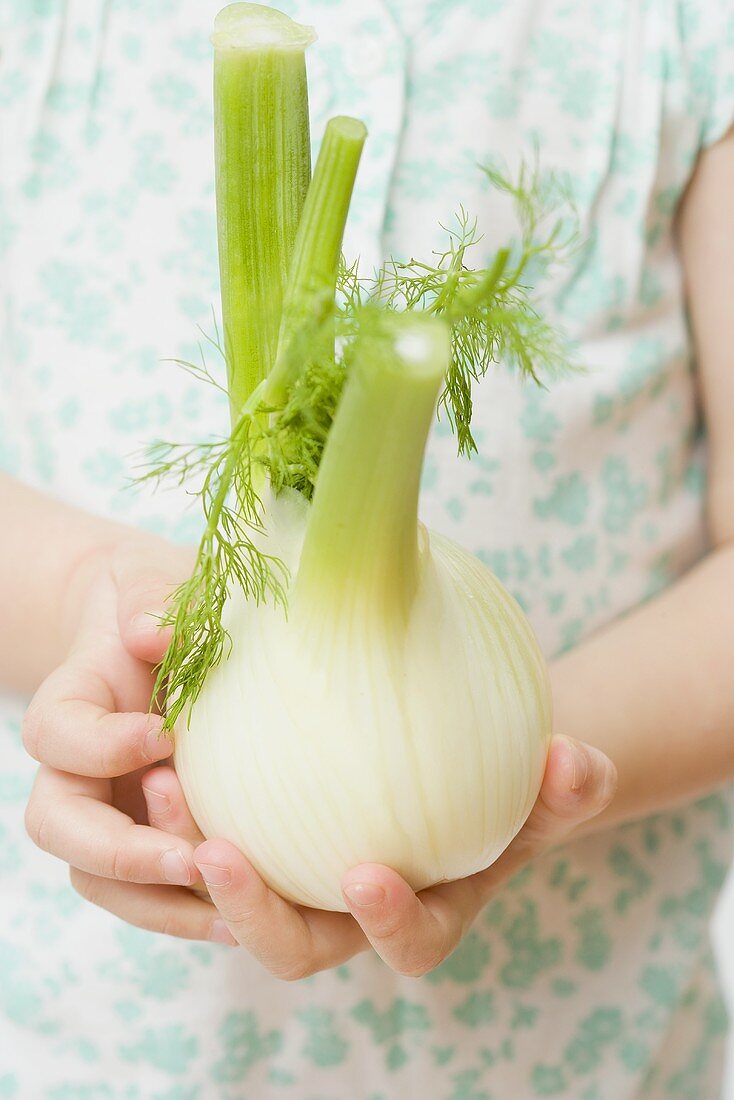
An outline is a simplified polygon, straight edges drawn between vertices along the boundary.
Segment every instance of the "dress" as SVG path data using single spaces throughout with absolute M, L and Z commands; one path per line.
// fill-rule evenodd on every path
M 489 245 L 513 232 L 512 211 L 483 183 L 475 164 L 504 159 L 511 170 L 538 145 L 541 170 L 565 172 L 576 200 L 583 247 L 548 282 L 547 301 L 577 343 L 586 372 L 563 377 L 544 392 L 498 367 L 477 395 L 478 456 L 458 461 L 444 420 L 433 434 L 424 476 L 422 518 L 481 556 L 525 606 L 547 654 L 558 653 L 670 583 L 705 551 L 702 500 L 706 463 L 671 222 L 700 147 L 721 137 L 734 118 L 734 5 L 728 0 L 290 0 L 281 6 L 321 35 L 309 52 L 314 140 L 330 113 L 356 113 L 370 129 L 345 251 L 368 264 L 383 254 L 419 255 L 436 246 L 459 201 L 479 219 Z M 19 745 L 22 701 L 5 698 L 1 706 L 0 835 L 0 1096 L 25 1100 L 438 1100 L 718 1100 L 727 1021 L 712 965 L 707 924 L 732 853 L 732 797 L 727 788 L 685 807 L 565 847 L 527 868 L 490 903 L 452 958 L 422 980 L 401 979 L 369 955 L 295 985 L 272 980 L 243 952 L 163 938 L 127 926 L 73 894 L 64 866 L 32 847 L 21 814 L 35 769 Z M 211 308 L 218 298 L 212 164 L 209 30 L 217 0 L 0 0 L 0 462 L 4 469 L 69 501 L 180 540 L 195 538 L 198 522 L 179 494 L 136 494 L 123 487 L 132 454 L 151 438 L 196 438 L 226 421 L 223 400 L 161 359 L 197 355 L 197 324 L 211 332 Z

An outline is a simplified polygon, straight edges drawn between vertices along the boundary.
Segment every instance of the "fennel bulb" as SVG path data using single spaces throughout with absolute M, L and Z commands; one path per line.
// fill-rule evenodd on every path
M 314 35 L 274 10 L 239 2 L 224 9 L 215 23 L 215 159 L 224 346 L 214 339 L 226 362 L 231 434 L 193 446 L 157 443 L 146 480 L 188 482 L 197 475 L 205 526 L 192 575 L 174 592 L 166 619 L 173 638 L 158 672 L 153 698 L 165 698 L 165 729 L 174 733 L 175 764 L 189 805 L 203 833 L 233 841 L 280 894 L 305 905 L 342 910 L 341 876 L 365 860 L 389 864 L 416 889 L 476 872 L 496 859 L 524 823 L 540 788 L 551 732 L 551 708 L 545 665 L 524 613 L 492 574 L 476 558 L 418 522 L 419 485 L 427 434 L 438 403 L 457 434 L 459 452 L 472 453 L 472 388 L 500 358 L 534 378 L 537 367 L 564 363 L 564 350 L 530 301 L 525 269 L 558 251 L 558 223 L 539 241 L 544 207 L 536 178 L 512 184 L 486 169 L 490 181 L 515 197 L 523 230 L 520 248 L 502 247 L 485 267 L 472 267 L 469 256 L 482 237 L 463 209 L 443 253 L 428 260 L 388 261 L 373 279 L 363 279 L 339 255 L 366 130 L 360 120 L 338 117 L 328 123 L 311 178 L 305 52 Z M 206 366 L 189 366 L 199 376 L 213 380 Z
M 319 908 L 346 911 L 339 884 L 347 869 L 364 861 L 388 864 L 417 889 L 475 873 L 496 859 L 526 820 L 540 787 L 551 730 L 550 700 L 544 662 L 523 612 L 488 569 L 459 546 L 423 527 L 417 520 L 418 489 L 425 442 L 449 358 L 448 333 L 440 322 L 417 317 L 401 328 L 391 356 L 385 348 L 365 348 L 353 364 L 325 450 L 312 504 L 292 489 L 265 498 L 266 545 L 289 567 L 288 616 L 277 606 L 248 600 L 235 588 L 223 613 L 233 649 L 209 674 L 189 715 L 180 717 L 175 729 L 175 764 L 190 808 L 203 833 L 235 842 L 271 886 L 289 900 Z

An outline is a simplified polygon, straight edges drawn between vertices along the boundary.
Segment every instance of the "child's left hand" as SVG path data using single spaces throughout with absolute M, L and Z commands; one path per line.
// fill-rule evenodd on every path
M 193 857 L 207 885 L 212 899 L 234 937 L 276 977 L 292 981 L 338 965 L 371 946 L 394 971 L 405 976 L 421 976 L 438 966 L 455 948 L 491 895 L 526 863 L 568 838 L 577 826 L 601 812 L 611 802 L 616 786 L 616 769 L 607 756 L 591 746 L 562 737 L 554 737 L 541 790 L 529 819 L 502 856 L 490 868 L 466 879 L 425 889 L 416 895 L 399 875 L 386 867 L 371 863 L 353 868 L 341 884 L 351 914 L 319 911 L 288 903 L 268 888 L 245 857 L 231 844 L 223 840 L 203 840 L 189 814 L 174 770 L 165 766 L 146 773 L 145 786 L 151 824 L 158 829 L 176 832 L 191 842 L 201 841 Z

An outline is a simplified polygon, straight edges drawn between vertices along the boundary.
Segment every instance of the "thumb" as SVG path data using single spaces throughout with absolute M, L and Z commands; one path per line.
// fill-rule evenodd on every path
M 119 634 L 125 647 L 132 656 L 153 664 L 161 662 L 171 639 L 172 628 L 162 622 L 176 588 L 189 574 L 191 563 L 190 552 L 158 540 L 152 540 L 125 546 L 118 551 L 113 569 L 118 592 L 117 610 Z
M 617 786 L 617 769 L 606 753 L 591 745 L 566 736 L 555 736 L 552 741 L 540 794 L 521 834 L 526 842 L 536 842 L 541 848 L 561 841 L 581 825 L 605 810 L 613 799 Z

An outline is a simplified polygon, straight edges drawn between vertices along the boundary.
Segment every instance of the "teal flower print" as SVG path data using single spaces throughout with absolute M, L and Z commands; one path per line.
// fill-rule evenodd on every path
M 594 568 L 597 561 L 597 541 L 595 535 L 581 535 L 560 552 L 561 558 L 574 573 L 582 573 Z
M 0 1097 L 3 1100 L 12 1100 L 19 1095 L 19 1090 L 18 1079 L 14 1073 L 2 1073 L 0 1076 Z
M 565 1095 L 567 1087 L 567 1082 L 561 1067 L 557 1066 L 539 1064 L 532 1069 L 531 1081 L 535 1096 L 544 1097 Z
M 71 343 L 85 346 L 111 348 L 118 338 L 111 328 L 112 308 L 109 296 L 100 289 L 104 282 L 93 269 L 59 259 L 48 262 L 40 271 L 40 282 L 44 297 L 42 305 L 30 305 L 26 311 L 28 319 L 59 328 Z
M 527 989 L 532 985 L 539 974 L 555 966 L 562 959 L 562 942 L 556 937 L 542 938 L 537 904 L 529 898 L 524 898 L 519 912 L 511 919 L 502 936 L 511 956 L 508 962 L 503 965 L 500 971 L 500 978 L 505 987 L 513 989 Z
M 617 456 L 606 458 L 601 477 L 607 499 L 602 518 L 603 527 L 610 533 L 622 533 L 628 530 L 636 514 L 643 508 L 648 496 L 648 489 L 644 483 L 632 480 L 628 462 Z
M 673 968 L 669 968 L 657 966 L 649 966 L 644 969 L 640 977 L 640 988 L 659 1006 L 668 1009 L 674 1007 L 679 995 L 679 980 Z
M 479 980 L 490 961 L 491 951 L 489 943 L 476 931 L 470 931 L 451 955 L 438 967 L 426 975 L 426 980 L 432 984 L 436 984 L 447 981 L 463 984 Z
M 606 926 L 604 912 L 598 908 L 588 908 L 574 918 L 574 925 L 580 935 L 575 954 L 576 961 L 586 969 L 592 971 L 602 970 L 608 963 L 611 955 L 613 940 Z
M 154 133 L 140 135 L 135 144 L 135 159 L 133 169 L 134 182 L 138 188 L 160 194 L 165 194 L 171 191 L 178 177 L 178 173 L 171 162 L 160 155 L 160 142 Z
M 218 1031 L 218 1036 L 223 1048 L 223 1054 L 210 1070 L 215 1081 L 228 1084 L 237 1083 L 245 1080 L 251 1069 L 260 1061 L 267 1060 L 280 1051 L 283 1040 L 282 1033 L 276 1029 L 263 1030 L 254 1012 L 246 1011 L 227 1014 Z
M 481 1070 L 469 1069 L 453 1075 L 453 1087 L 446 1100 L 496 1100 L 495 1094 L 484 1088 L 484 1075 Z
M 120 1044 L 118 1049 L 121 1057 L 131 1063 L 145 1063 L 156 1069 L 172 1074 L 185 1074 L 198 1051 L 198 1041 L 192 1032 L 187 1032 L 182 1024 L 171 1024 L 147 1030 L 136 1043 Z
M 616 876 L 625 881 L 625 885 L 620 888 L 616 894 L 613 902 L 616 913 L 625 913 L 632 903 L 642 898 L 649 891 L 652 880 L 649 872 L 633 854 L 630 848 L 620 845 L 615 845 L 609 853 L 608 862 L 610 868 Z
M 373 1001 L 367 999 L 362 1001 L 352 1009 L 351 1014 L 356 1021 L 368 1028 L 375 1043 L 380 1044 L 393 1040 L 411 1031 L 423 1032 L 430 1029 L 431 1023 L 425 1006 L 398 997 L 383 1011 L 378 1010 Z
M 456 1019 L 473 1028 L 492 1022 L 496 1017 L 496 1008 L 494 991 L 489 990 L 471 992 L 467 998 L 453 1009 L 453 1014 Z
M 316 1006 L 311 1006 L 298 1012 L 297 1017 L 309 1033 L 302 1049 L 304 1056 L 315 1065 L 322 1067 L 341 1064 L 347 1056 L 348 1044 L 337 1030 L 336 1013 L 331 1010 Z
M 122 924 L 116 931 L 116 938 L 122 953 L 118 958 L 108 960 L 100 966 L 100 976 L 119 979 L 123 976 L 134 985 L 144 997 L 160 1001 L 170 1000 L 190 983 L 190 970 L 180 951 L 168 946 L 166 940 L 134 927 Z
M 533 503 L 533 510 L 538 517 L 544 519 L 554 519 L 571 526 L 577 526 L 583 523 L 586 517 L 589 505 L 590 495 L 588 485 L 580 472 L 574 472 L 556 479 L 553 489 L 547 497 L 536 499 Z

